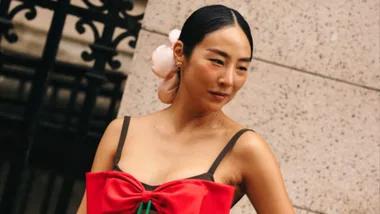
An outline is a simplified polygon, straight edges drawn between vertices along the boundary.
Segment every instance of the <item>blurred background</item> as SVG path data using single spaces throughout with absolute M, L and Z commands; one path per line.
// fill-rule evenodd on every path
M 198 0 L 194 1 L 176 0 L 26 0 L 22 1 L 0 0 L 0 213 L 75 213 L 84 191 L 84 173 L 89 170 L 99 140 L 108 123 L 117 116 L 146 114 L 167 107 L 158 100 L 156 93 L 158 80 L 151 72 L 151 55 L 156 46 L 169 43 L 167 35 L 174 28 L 180 29 L 187 17 L 195 10 L 202 6 L 212 4 L 223 4 L 238 10 L 250 22 L 255 44 L 254 59 L 247 83 L 232 102 L 223 110 L 234 119 L 262 135 L 271 147 L 280 165 L 288 192 L 297 213 L 308 214 L 346 213 L 351 214 L 380 214 L 380 72 L 379 68 L 380 4 L 379 0 L 338 0 L 334 1 L 320 0 L 240 0 Z M 245 197 L 230 213 L 235 214 L 256 213 Z

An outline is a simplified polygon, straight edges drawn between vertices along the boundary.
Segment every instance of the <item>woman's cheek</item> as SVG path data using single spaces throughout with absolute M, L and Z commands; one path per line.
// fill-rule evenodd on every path
M 207 63 L 208 62 L 204 63 L 200 63 L 198 66 L 198 76 L 203 79 L 206 80 L 212 79 L 216 72 L 215 73 L 215 69 L 211 63 Z
M 245 75 L 243 76 L 237 76 L 235 80 L 236 80 L 235 83 L 235 87 L 236 91 L 238 91 L 242 88 L 245 83 L 247 79 L 247 76 Z

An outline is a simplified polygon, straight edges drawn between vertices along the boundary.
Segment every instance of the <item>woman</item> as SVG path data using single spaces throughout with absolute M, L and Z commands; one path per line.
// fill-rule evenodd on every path
M 252 58 L 253 44 L 249 26 L 242 16 L 235 10 L 221 5 L 205 6 L 196 11 L 186 20 L 178 40 L 173 42 L 171 55 L 168 59 L 160 60 L 154 55 L 152 60 L 164 62 L 163 66 L 154 61 L 153 71 L 164 79 L 158 90 L 160 99 L 166 103 L 172 103 L 169 107 L 161 111 L 146 116 L 118 118 L 109 124 L 99 145 L 92 168 L 92 172 L 87 174 L 86 192 L 78 212 L 91 214 L 106 213 L 144 213 L 152 213 L 195 214 L 227 214 L 233 205 L 246 194 L 259 214 L 295 213 L 288 197 L 278 165 L 271 151 L 261 136 L 237 123 L 222 112 L 222 107 L 230 101 L 244 84 L 247 78 L 249 64 Z M 165 52 L 164 48 L 159 48 L 158 53 Z

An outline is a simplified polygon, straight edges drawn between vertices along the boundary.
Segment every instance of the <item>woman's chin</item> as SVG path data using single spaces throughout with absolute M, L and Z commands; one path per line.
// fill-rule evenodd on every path
M 223 103 L 213 103 L 207 102 L 209 103 L 205 103 L 205 105 L 203 107 L 204 111 L 209 112 L 214 112 L 221 111 L 225 104 Z

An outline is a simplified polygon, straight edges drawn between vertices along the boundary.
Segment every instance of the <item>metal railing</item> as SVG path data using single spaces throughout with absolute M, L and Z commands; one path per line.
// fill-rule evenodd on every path
M 40 207 L 32 213 L 53 213 L 62 214 L 67 212 L 75 183 L 79 179 L 83 180 L 85 171 L 89 170 L 97 145 L 106 126 L 116 115 L 118 105 L 122 95 L 123 84 L 127 77 L 119 72 L 105 70 L 108 64 L 113 70 L 120 68 L 121 63 L 113 58 L 118 55 L 116 48 L 122 40 L 132 37 L 129 43 L 130 47 L 135 48 L 138 33 L 141 27 L 142 15 L 132 16 L 126 12 L 133 10 L 133 2 L 125 0 L 98 0 L 96 5 L 88 0 L 82 0 L 87 9 L 70 4 L 70 0 L 25 0 L 15 7 L 10 9 L 11 0 L 0 0 L 0 48 L 3 39 L 11 43 L 18 42 L 18 36 L 11 30 L 14 28 L 13 19 L 19 12 L 26 10 L 25 18 L 32 21 L 37 15 L 37 7 L 48 9 L 54 12 L 41 58 L 1 50 L 0 59 L 0 76 L 17 81 L 18 86 L 16 95 L 12 97 L 0 97 L 0 179 L 3 178 L 0 196 L 0 214 L 21 213 L 31 213 L 28 209 L 29 202 L 36 199 L 32 193 L 39 170 L 45 170 L 49 175 L 43 186 L 37 187 L 43 189 L 42 194 L 38 201 Z M 94 37 L 94 43 L 89 45 L 91 52 L 83 51 L 82 56 L 83 61 L 94 61 L 92 67 L 57 61 L 56 57 L 67 15 L 73 15 L 79 17 L 79 21 L 75 24 L 76 31 L 82 35 L 85 31 L 86 24 L 92 32 Z M 108 105 L 99 112 L 94 112 L 97 107 L 97 100 L 102 98 L 108 100 Z M 61 90 L 65 90 L 69 92 L 66 102 L 59 104 L 58 95 Z M 102 33 L 97 29 L 93 22 L 99 22 L 105 24 Z M 58 194 L 54 186 L 58 177 L 62 179 Z M 125 31 L 115 37 L 116 27 Z M 57 200 L 53 208 L 52 196 L 57 195 Z M 78 101 L 78 95 L 83 95 L 82 103 Z M 6 171 L 5 162 L 8 166 Z

